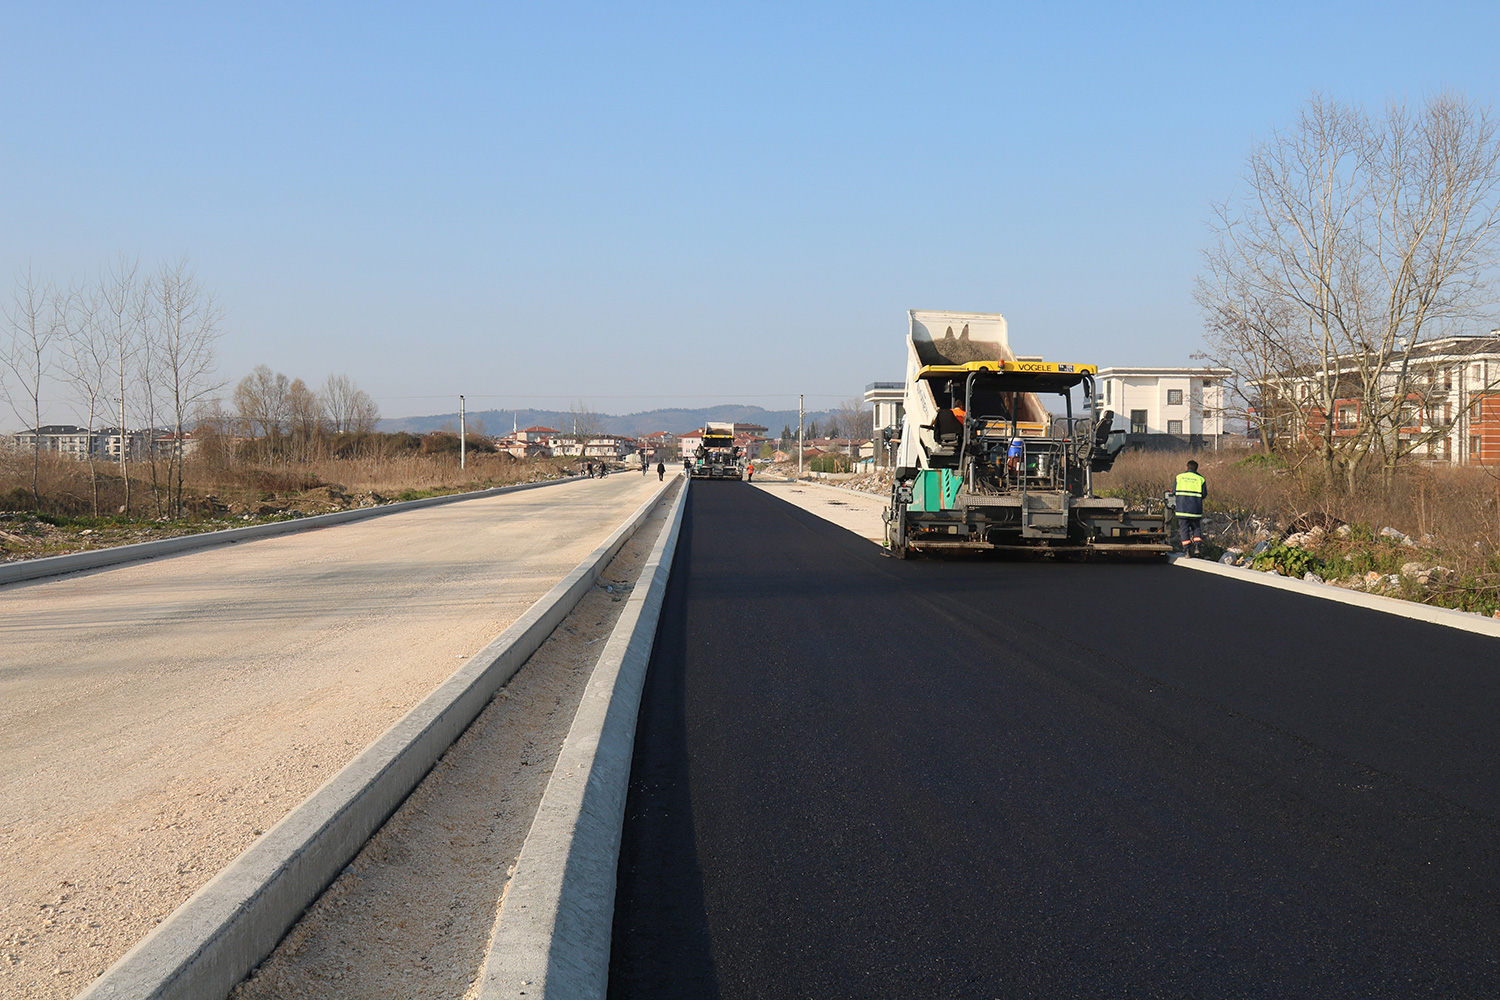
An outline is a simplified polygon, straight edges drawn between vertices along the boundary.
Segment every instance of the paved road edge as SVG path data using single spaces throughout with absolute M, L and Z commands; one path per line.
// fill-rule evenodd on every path
M 516 485 L 328 513 L 278 522 L 217 530 L 196 534 L 29 560 L 0 564 L 0 585 L 101 568 L 211 547 L 282 535 L 428 507 L 522 491 L 572 481 L 578 476 Z
M 195 1000 L 226 996 L 272 950 L 305 910 L 352 859 L 505 684 L 592 587 L 595 580 L 673 484 L 668 479 L 596 549 L 514 623 L 169 916 L 160 926 L 79 995 L 78 1000 Z
M 1417 602 L 1348 590 L 1327 584 L 1319 584 L 1241 567 L 1233 567 L 1205 560 L 1185 559 L 1178 555 L 1169 556 L 1170 561 L 1179 567 L 1228 577 L 1263 586 L 1268 586 L 1322 599 L 1340 602 L 1384 613 L 1500 638 L 1500 620 L 1472 613 L 1422 604 Z M 821 482 L 805 480 L 790 480 L 798 485 L 811 485 L 842 493 L 854 492 Z
M 1476 614 L 1378 595 L 1363 593 L 1329 585 L 1294 579 L 1245 567 L 1234 567 L 1200 559 L 1190 559 L 1177 555 L 1169 558 L 1178 567 L 1224 576 L 1259 585 L 1272 587 L 1310 596 L 1366 608 L 1384 613 L 1500 638 L 1500 619 L 1489 618 Z
M 618 860 L 635 734 L 643 688 L 678 540 L 688 490 L 686 481 L 667 524 L 651 553 L 636 587 L 592 674 L 505 893 L 479 984 L 479 1000 L 517 997 L 602 998 L 606 995 Z

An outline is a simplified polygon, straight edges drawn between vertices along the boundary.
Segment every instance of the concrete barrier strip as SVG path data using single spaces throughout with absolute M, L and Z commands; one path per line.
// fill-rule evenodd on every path
M 596 578 L 674 483 L 669 479 L 593 552 L 514 623 L 194 895 L 80 995 L 79 1000 L 201 1000 L 224 997 L 272 951 L 304 911 L 352 859 L 505 684 L 592 587 Z
M 480 982 L 479 1000 L 520 997 L 603 1000 L 606 995 L 618 858 L 638 711 L 688 492 L 686 481 L 666 530 L 662 532 L 643 569 L 641 577 L 592 674 L 505 893 Z
M 579 477 L 551 480 L 347 510 L 277 522 L 225 529 L 62 555 L 0 564 L 0 585 L 127 563 L 216 546 L 266 538 L 439 505 L 494 496 L 573 481 Z
M 1363 593 L 1329 585 L 1285 577 L 1278 574 L 1241 567 L 1230 566 L 1206 560 L 1171 556 L 1172 561 L 1179 567 L 1225 576 L 1256 584 L 1362 607 L 1384 613 L 1500 638 L 1500 619 L 1487 618 L 1477 614 L 1379 595 Z

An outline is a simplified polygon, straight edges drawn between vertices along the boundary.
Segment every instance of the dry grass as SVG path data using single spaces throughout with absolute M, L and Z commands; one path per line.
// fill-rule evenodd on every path
M 572 459 L 518 460 L 503 454 L 474 455 L 461 470 L 456 456 L 405 454 L 391 457 L 378 456 L 268 465 L 188 460 L 184 470 L 185 499 L 189 514 L 204 514 L 208 497 L 233 505 L 327 487 L 343 493 L 391 497 L 410 492 L 432 493 L 453 492 L 554 478 L 576 472 Z M 94 514 L 95 494 L 88 463 L 48 454 L 40 456 L 37 483 L 40 504 L 32 502 L 32 454 L 0 449 L 0 510 L 29 511 L 68 518 Z M 113 464 L 96 464 L 99 514 L 117 514 L 124 502 L 124 482 Z M 149 463 L 131 464 L 132 514 L 158 514 L 152 491 L 153 476 Z M 155 473 L 159 492 L 165 489 L 167 468 L 162 462 Z
M 1500 471 L 1480 468 L 1413 465 L 1404 470 L 1388 495 L 1381 492 L 1374 482 L 1365 490 L 1347 494 L 1324 488 L 1311 464 L 1269 459 L 1257 453 L 1215 452 L 1194 456 L 1208 485 L 1207 513 L 1237 530 L 1256 524 L 1271 532 L 1283 532 L 1301 521 L 1329 520 L 1378 529 L 1389 526 L 1444 549 L 1477 549 L 1489 554 L 1500 550 Z M 1188 455 L 1140 452 L 1123 454 L 1111 472 L 1095 476 L 1097 490 L 1134 499 L 1171 490 L 1176 474 L 1184 469 Z M 1236 537 L 1231 542 L 1250 540 Z
M 1213 540 L 1208 553 L 1215 556 L 1223 549 L 1247 549 L 1264 540 L 1275 544 L 1291 532 L 1317 525 L 1332 528 L 1345 523 L 1351 528 L 1341 536 L 1331 533 L 1312 545 L 1315 571 L 1334 578 L 1371 572 L 1395 576 L 1406 563 L 1440 564 L 1448 570 L 1443 583 L 1422 591 L 1403 581 L 1388 585 L 1401 596 L 1491 614 L 1500 604 L 1500 470 L 1413 464 L 1402 471 L 1387 494 L 1372 481 L 1366 489 L 1347 494 L 1324 487 L 1313 463 L 1243 452 L 1213 452 L 1195 456 L 1208 487 L 1205 537 Z M 1123 454 L 1110 473 L 1095 476 L 1096 489 L 1103 493 L 1138 499 L 1168 491 L 1189 455 L 1135 452 Z M 1404 545 L 1379 535 L 1387 526 L 1410 537 L 1416 545 Z

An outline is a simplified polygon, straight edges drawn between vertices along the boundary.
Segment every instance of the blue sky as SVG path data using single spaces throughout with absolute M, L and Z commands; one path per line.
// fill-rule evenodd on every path
M 57 282 L 86 278 L 122 250 L 150 262 L 187 255 L 227 309 L 219 376 L 233 382 L 259 362 L 316 384 L 331 372 L 348 372 L 392 417 L 450 410 L 461 392 L 475 409 L 588 404 L 609 413 L 724 400 L 782 408 L 801 391 L 818 408 L 858 394 L 867 381 L 901 377 L 907 308 L 1004 312 L 1017 351 L 1100 365 L 1185 364 L 1201 345 L 1201 318 L 1190 296 L 1211 203 L 1232 193 L 1250 142 L 1289 120 L 1312 91 L 1370 104 L 1451 88 L 1487 102 L 1500 90 L 1500 4 L 982 4 L 81 5 L 0 3 L 0 275 L 30 266 Z

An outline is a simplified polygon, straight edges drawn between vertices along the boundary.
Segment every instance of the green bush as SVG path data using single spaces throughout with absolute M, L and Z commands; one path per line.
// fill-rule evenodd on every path
M 1282 575 L 1298 579 L 1310 572 L 1322 575 L 1325 568 L 1324 561 L 1312 553 L 1302 548 L 1278 544 L 1254 557 L 1252 567 L 1257 570 L 1273 569 Z
M 851 460 L 849 456 L 833 454 L 825 454 L 812 459 L 809 466 L 812 471 L 823 473 L 844 473 L 851 470 Z

